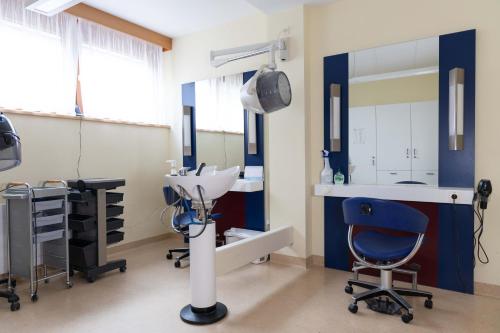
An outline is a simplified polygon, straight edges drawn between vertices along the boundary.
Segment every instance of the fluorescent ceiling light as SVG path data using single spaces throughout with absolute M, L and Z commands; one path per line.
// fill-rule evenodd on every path
M 392 79 L 423 75 L 438 73 L 439 69 L 436 65 L 431 67 L 419 68 L 414 69 L 383 73 L 381 74 L 368 75 L 364 76 L 353 77 L 349 79 L 349 84 L 355 84 L 375 81 Z
M 52 16 L 61 12 L 83 1 L 84 0 L 27 0 L 25 5 L 26 9 L 48 16 Z

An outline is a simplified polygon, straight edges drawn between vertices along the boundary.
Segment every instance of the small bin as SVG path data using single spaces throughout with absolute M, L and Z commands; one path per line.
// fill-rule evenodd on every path
M 69 242 L 69 255 L 71 267 L 83 269 L 97 266 L 97 246 L 95 242 L 93 242 L 77 239 L 70 239 Z
M 124 223 L 124 219 L 118 218 L 108 218 L 107 221 L 107 231 L 112 231 L 123 228 Z
M 226 231 L 225 230 L 224 235 L 226 239 L 226 244 L 229 244 L 245 239 L 262 234 L 264 232 L 252 230 L 239 228 L 232 228 Z M 254 264 L 260 264 L 266 262 L 268 259 L 268 255 L 265 256 L 257 259 L 251 262 Z
M 107 244 L 109 245 L 122 241 L 124 238 L 124 233 L 119 231 L 112 231 L 107 233 Z
M 79 232 L 83 232 L 96 229 L 96 218 L 93 216 L 84 215 L 76 214 L 70 214 L 68 217 L 69 222 L 68 226 L 71 230 Z
M 114 217 L 123 214 L 124 208 L 123 206 L 115 205 L 108 205 L 106 208 L 106 217 Z

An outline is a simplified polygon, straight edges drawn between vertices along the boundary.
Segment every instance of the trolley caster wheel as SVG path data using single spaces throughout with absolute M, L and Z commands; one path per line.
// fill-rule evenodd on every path
M 18 311 L 20 308 L 20 303 L 11 303 L 11 304 L 10 308 L 12 312 Z
M 433 307 L 433 301 L 430 299 L 426 299 L 428 300 L 425 300 L 424 306 L 429 309 L 432 309 Z
M 119 271 L 122 273 L 126 272 L 127 268 L 126 266 L 123 266 L 119 268 Z
M 87 282 L 92 283 L 94 283 L 96 281 L 96 277 L 94 276 L 89 276 L 86 278 Z
M 347 285 L 344 290 L 346 292 L 344 293 L 351 294 L 353 293 L 353 289 L 352 286 L 348 285 Z
M 38 295 L 36 294 L 31 296 L 31 301 L 34 303 L 38 301 Z
M 358 309 L 358 308 L 357 304 L 350 304 L 348 308 L 349 311 L 354 314 L 357 313 Z
M 173 259 L 173 255 L 171 253 L 167 253 L 166 255 L 166 259 L 169 260 Z
M 407 324 L 411 322 L 413 318 L 413 314 L 407 313 L 401 316 L 402 321 Z
M 49 279 L 45 279 L 44 282 L 46 284 L 48 284 L 50 280 Z
M 73 283 L 72 282 L 68 282 L 66 286 L 67 286 L 67 289 L 71 289 L 73 287 Z
M 17 283 L 16 280 L 11 280 L 11 286 L 12 288 L 16 288 Z
M 181 267 L 181 263 L 178 261 L 177 260 L 174 264 L 174 265 L 176 268 L 180 268 Z

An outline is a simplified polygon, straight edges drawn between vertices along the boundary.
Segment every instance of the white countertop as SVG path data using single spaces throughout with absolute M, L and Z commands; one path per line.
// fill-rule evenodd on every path
M 254 180 L 242 179 L 238 179 L 231 189 L 229 190 L 232 192 L 252 192 L 263 191 L 264 187 L 263 183 L 265 183 L 261 180 Z
M 453 203 L 452 195 L 457 194 L 456 204 L 462 204 L 471 205 L 473 200 L 474 188 L 462 188 L 440 187 L 424 185 L 407 184 L 387 185 L 370 185 L 348 184 L 341 185 L 325 184 L 316 184 L 314 187 L 314 196 L 342 197 L 346 198 L 353 197 L 367 197 L 380 199 L 419 202 L 448 203 Z

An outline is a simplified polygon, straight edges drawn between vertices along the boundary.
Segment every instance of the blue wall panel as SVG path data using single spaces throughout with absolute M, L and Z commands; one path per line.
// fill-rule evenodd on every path
M 439 39 L 439 186 L 450 187 L 474 187 L 474 170 L 475 106 L 475 30 L 469 30 L 467 31 L 444 35 L 441 35 Z M 450 151 L 448 148 L 448 139 L 449 133 L 448 126 L 449 84 L 449 71 L 456 67 L 464 68 L 464 149 L 460 151 Z
M 265 231 L 265 195 L 264 191 L 257 192 L 245 193 L 245 227 L 252 230 Z M 247 125 L 247 112 L 245 109 L 244 126 L 245 130 L 244 137 L 244 156 L 245 166 L 264 166 L 264 115 L 256 115 L 256 120 L 257 124 L 256 128 L 257 134 L 257 154 L 248 154 L 247 144 L 248 140 Z M 256 72 L 256 71 L 243 72 L 243 82 L 246 83 Z
M 183 167 L 189 167 L 194 170 L 197 166 L 196 153 L 196 119 L 195 96 L 195 83 L 193 82 L 191 83 L 187 83 L 182 85 L 182 102 L 183 106 L 188 106 L 192 107 L 191 130 L 191 134 L 192 152 L 191 156 L 183 156 Z
M 330 130 L 330 118 L 329 101 L 330 95 L 329 90 L 330 84 L 335 83 L 341 85 L 341 152 L 330 153 L 330 163 L 335 173 L 340 169 L 347 179 L 348 171 L 348 61 L 348 53 L 324 57 L 324 149 L 330 150 L 330 140 L 329 136 Z M 342 198 L 336 198 L 326 197 L 324 207 L 325 223 L 324 227 L 325 257 L 325 266 L 331 268 L 346 270 L 350 270 L 349 263 L 350 258 L 347 243 L 347 227 L 344 222 L 342 208 Z M 318 159 L 321 156 L 318 150 Z

